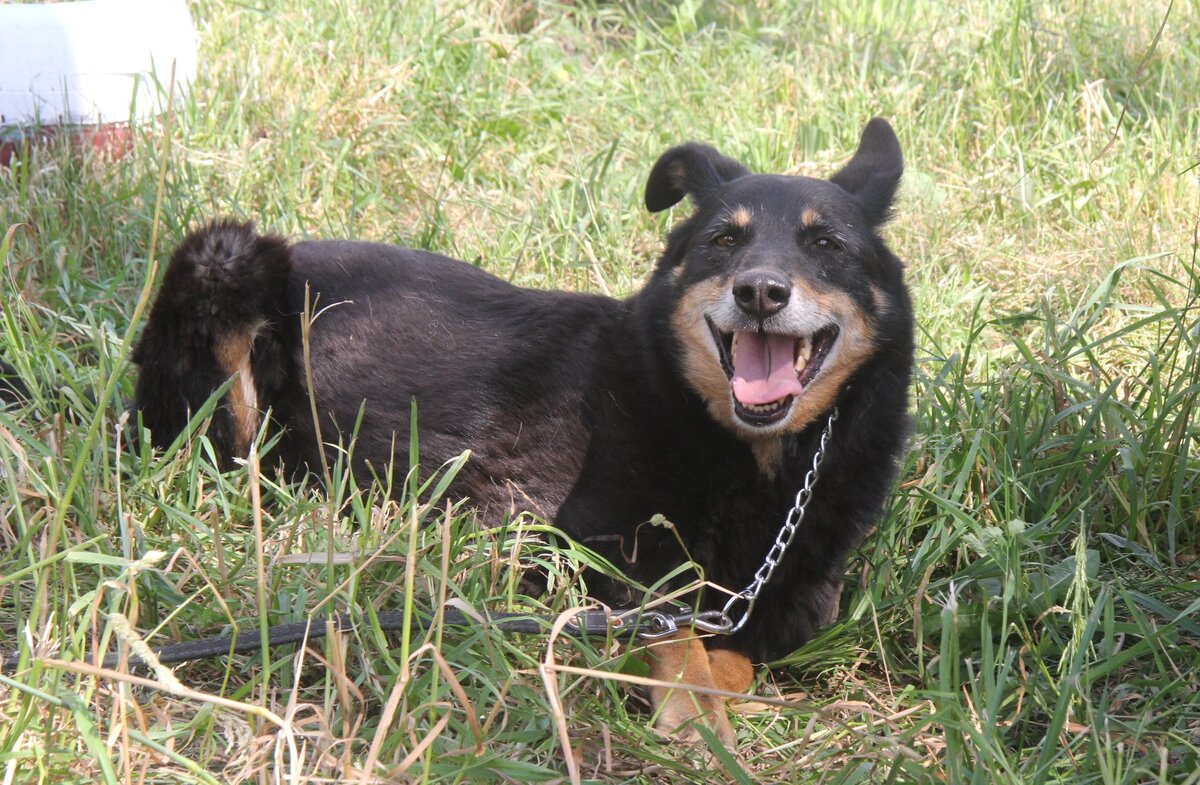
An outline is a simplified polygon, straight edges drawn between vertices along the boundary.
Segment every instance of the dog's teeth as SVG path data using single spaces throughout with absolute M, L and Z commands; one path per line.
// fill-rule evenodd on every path
M 756 414 L 769 414 L 779 410 L 784 404 L 784 400 L 779 400 L 766 404 L 742 404 L 749 411 Z
M 730 353 L 730 359 L 736 366 L 736 362 L 738 347 L 738 333 L 735 332 L 732 339 Z
M 794 368 L 798 372 L 803 371 L 811 357 L 812 353 L 812 345 L 809 336 L 804 336 L 799 339 L 796 359 Z

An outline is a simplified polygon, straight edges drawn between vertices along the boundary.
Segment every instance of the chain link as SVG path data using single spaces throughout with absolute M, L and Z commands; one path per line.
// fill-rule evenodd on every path
M 708 611 L 694 614 L 689 612 L 672 617 L 666 625 L 670 630 L 665 632 L 663 627 L 642 633 L 643 638 L 661 637 L 675 631 L 678 625 L 691 626 L 702 632 L 725 635 L 737 633 L 746 625 L 760 593 L 771 578 L 792 542 L 804 518 L 820 473 L 820 466 L 824 460 L 834 423 L 839 416 L 836 406 L 831 412 L 821 434 L 818 446 L 812 460 L 812 464 L 776 538 L 750 583 L 740 592 L 732 596 L 720 612 Z M 732 613 L 737 604 L 743 602 L 747 606 L 735 622 Z
M 812 459 L 812 464 L 776 538 L 750 584 L 738 594 L 728 600 L 720 614 L 732 624 L 726 634 L 736 633 L 744 627 L 763 588 L 768 582 L 793 540 L 798 529 L 804 518 L 817 481 L 838 412 L 836 406 L 830 414 L 821 435 L 818 447 Z M 740 618 L 734 623 L 730 614 L 734 607 L 744 600 L 746 607 Z

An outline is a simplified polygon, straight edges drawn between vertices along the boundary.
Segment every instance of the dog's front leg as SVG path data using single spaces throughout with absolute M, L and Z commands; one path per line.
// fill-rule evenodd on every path
M 647 647 L 647 654 L 651 669 L 651 675 L 654 680 L 738 692 L 747 692 L 753 679 L 753 667 L 748 658 L 741 654 L 726 650 L 707 651 L 700 638 L 690 631 L 681 631 L 675 635 Z M 650 695 L 656 718 L 656 727 L 686 740 L 698 740 L 695 722 L 703 722 L 714 730 L 722 743 L 731 750 L 737 743 L 728 717 L 724 698 L 680 688 L 651 687 Z

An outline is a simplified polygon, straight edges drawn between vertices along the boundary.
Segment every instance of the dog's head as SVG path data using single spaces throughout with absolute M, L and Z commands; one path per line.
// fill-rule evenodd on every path
M 694 214 L 672 231 L 655 275 L 656 283 L 673 288 L 670 326 L 677 343 L 680 369 L 688 385 L 704 400 L 713 418 L 746 438 L 773 437 L 801 430 L 829 408 L 847 382 L 887 344 L 890 323 L 907 324 L 909 309 L 900 262 L 885 247 L 877 231 L 887 220 L 904 165 L 898 141 L 888 122 L 876 117 L 864 129 L 858 149 L 848 164 L 828 181 L 806 177 L 750 174 L 742 165 L 703 145 L 689 144 L 669 150 L 654 164 L 644 198 L 650 211 L 663 211 L 690 195 L 696 207 Z

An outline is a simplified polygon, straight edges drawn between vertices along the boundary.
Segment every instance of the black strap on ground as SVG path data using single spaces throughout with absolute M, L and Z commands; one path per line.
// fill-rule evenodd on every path
M 263 649 L 263 638 L 256 629 L 247 629 L 235 635 L 224 635 L 165 645 L 152 650 L 159 663 L 168 664 L 257 652 Z M 556 618 L 530 613 L 508 612 L 487 612 L 478 618 L 453 607 L 445 607 L 442 613 L 443 624 L 457 627 L 486 626 L 506 633 L 523 634 L 546 634 L 550 629 Z M 644 630 L 657 628 L 659 614 L 652 612 L 636 622 L 627 621 L 625 617 L 602 611 L 584 611 L 564 627 L 565 632 L 578 637 L 596 636 L 603 638 L 609 635 L 624 638 L 639 634 Z M 267 628 L 266 645 L 270 649 L 324 638 L 330 630 L 343 631 L 353 630 L 358 624 L 369 625 L 367 621 L 357 621 L 347 613 L 338 616 L 313 618 L 307 621 L 282 624 Z M 395 632 L 405 629 L 405 614 L 400 611 L 383 611 L 376 614 L 379 631 Z M 14 654 L 0 654 L 0 674 L 15 671 L 19 657 Z M 429 614 L 418 610 L 410 618 L 414 626 L 425 628 L 428 624 Z M 103 668 L 114 668 L 120 663 L 120 653 L 110 653 L 102 661 Z M 141 660 L 132 649 L 129 656 L 136 661 Z

